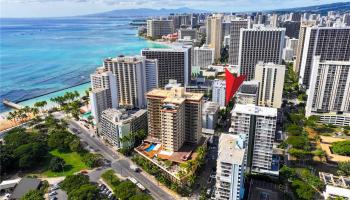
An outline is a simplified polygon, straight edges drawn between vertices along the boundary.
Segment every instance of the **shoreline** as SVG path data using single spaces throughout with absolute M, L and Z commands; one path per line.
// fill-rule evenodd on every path
M 47 93 L 42 95 L 31 98 L 25 99 L 27 100 L 23 100 L 16 102 L 14 103 L 16 103 L 23 106 L 33 106 L 35 102 L 42 101 L 47 101 L 47 106 L 51 106 L 55 104 L 49 100 L 53 97 L 61 96 L 65 94 L 64 93 L 73 91 L 77 91 L 81 94 L 80 95 L 84 94 L 85 90 L 90 87 L 90 81 L 88 81 L 80 84 L 62 89 L 52 92 Z M 15 110 L 11 108 L 0 112 L 0 119 L 3 118 L 5 118 L 8 112 Z
M 90 81 L 85 81 L 87 82 L 84 82 L 80 84 L 75 85 L 64 88 L 54 91 L 45 93 L 31 98 L 27 98 L 13 103 L 19 104 L 26 101 L 41 97 L 51 94 L 65 90 L 67 90 L 71 88 L 77 87 L 85 84 L 90 83 Z
M 58 93 L 60 93 L 64 91 L 68 92 L 69 90 L 73 88 L 82 87 L 90 83 L 90 80 L 89 80 L 82 83 L 75 85 L 67 87 L 54 91 L 45 93 L 34 97 L 28 98 L 23 99 L 19 101 L 13 101 L 14 103 L 25 106 L 33 106 L 35 102 L 44 100 L 48 102 L 48 105 L 52 105 L 52 101 L 51 103 L 49 99 L 55 96 L 59 96 L 63 94 L 52 95 Z M 135 36 L 139 38 L 140 38 L 150 43 L 151 43 L 162 46 L 162 48 L 172 48 L 172 44 L 169 42 L 167 42 L 153 41 L 141 36 L 137 35 Z M 4 107 L 8 109 L 6 109 L 2 111 L 0 111 L 0 120 L 1 118 L 2 117 L 6 117 L 7 113 L 11 111 L 13 111 L 13 109 L 6 106 Z M 83 91 L 79 90 L 79 88 L 77 90 L 81 95 Z M 86 87 L 88 88 L 91 86 L 89 85 Z

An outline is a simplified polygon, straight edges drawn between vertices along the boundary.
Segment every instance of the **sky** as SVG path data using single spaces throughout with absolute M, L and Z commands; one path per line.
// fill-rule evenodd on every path
M 349 1 L 350 0 L 0 0 L 0 17 L 14 17 L 18 18 L 23 17 L 52 17 L 73 16 L 89 14 L 102 12 L 119 9 L 142 8 L 171 8 L 188 7 L 194 9 L 223 12 L 233 12 L 254 11 L 287 8 L 299 7 Z

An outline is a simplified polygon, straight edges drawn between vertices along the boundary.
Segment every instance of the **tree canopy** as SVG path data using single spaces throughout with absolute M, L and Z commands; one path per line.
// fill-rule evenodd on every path
M 77 174 L 75 175 L 68 175 L 61 184 L 62 189 L 64 189 L 68 194 L 74 190 L 80 188 L 81 186 L 89 183 L 89 177 L 87 175 L 81 174 Z
M 73 190 L 69 193 L 68 199 L 71 200 L 95 200 L 100 199 L 99 189 L 97 186 L 90 184 L 83 184 L 85 185 L 81 185 L 80 187 Z
M 21 199 L 22 200 L 44 200 L 45 198 L 43 196 L 42 192 L 38 190 L 31 190 L 25 194 Z
M 332 147 L 331 147 L 333 152 L 336 154 L 347 156 L 350 156 L 350 141 L 348 140 L 346 141 L 341 141 L 332 143 Z

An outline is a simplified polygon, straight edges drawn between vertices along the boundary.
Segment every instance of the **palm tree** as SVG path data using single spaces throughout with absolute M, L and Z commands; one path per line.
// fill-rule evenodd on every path
M 39 113 L 39 109 L 35 107 L 30 109 L 32 110 L 31 111 L 34 116 L 34 117 Z
M 74 91 L 74 94 L 77 99 L 78 97 L 79 99 L 80 95 L 78 91 Z
M 25 114 L 27 114 L 31 112 L 31 108 L 28 106 L 26 106 L 22 109 Z
M 38 108 L 38 110 L 39 108 L 41 113 L 43 108 L 44 107 L 47 105 L 47 101 L 38 101 L 40 102 L 36 102 L 34 105 L 34 107 Z
M 16 113 L 12 112 L 9 112 L 7 116 L 7 120 L 12 121 L 16 124 Z

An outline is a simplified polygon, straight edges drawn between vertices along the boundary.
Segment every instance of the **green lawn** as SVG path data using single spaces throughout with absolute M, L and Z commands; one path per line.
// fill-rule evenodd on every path
M 65 168 L 63 172 L 54 172 L 50 170 L 47 170 L 42 173 L 42 175 L 49 177 L 55 177 L 71 175 L 83 169 L 88 169 L 88 168 L 82 160 L 80 155 L 76 152 L 67 152 L 69 153 L 64 152 L 60 152 L 57 150 L 52 150 L 54 151 L 50 151 L 50 154 L 54 156 L 60 157 L 60 158 L 64 159 L 65 163 L 66 163 L 64 168 Z

